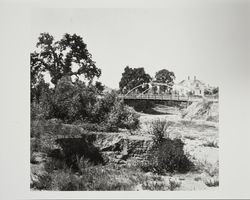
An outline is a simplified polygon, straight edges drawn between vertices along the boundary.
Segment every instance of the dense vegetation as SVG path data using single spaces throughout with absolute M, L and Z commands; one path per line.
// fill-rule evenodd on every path
M 160 86 L 160 92 L 170 92 L 172 87 L 174 83 L 175 76 L 174 72 L 168 71 L 167 69 L 163 69 L 156 72 L 155 77 L 151 77 L 150 75 L 146 73 L 144 68 L 143 67 L 137 68 L 132 68 L 128 66 L 126 66 L 123 73 L 120 81 L 119 84 L 120 91 L 125 94 L 129 92 L 131 92 L 135 89 L 140 93 L 148 89 L 149 89 L 149 87 L 148 83 L 152 83 L 155 82 L 160 83 L 167 84 L 171 87 L 163 86 L 165 85 Z M 151 91 L 156 92 L 157 87 L 153 87 Z
M 57 190 L 132 190 L 138 185 L 142 185 L 143 189 L 173 190 L 173 183 L 170 188 L 165 188 L 160 176 L 170 172 L 187 172 L 193 166 L 184 153 L 183 147 L 184 143 L 179 139 L 169 139 L 167 128 L 171 125 L 167 122 L 156 121 L 152 123 L 152 132 L 148 134 L 153 135 L 153 145 L 148 154 L 146 161 L 138 161 L 134 166 L 122 168 L 118 165 L 112 165 L 105 160 L 100 149 L 94 145 L 96 138 L 89 133 L 96 132 L 106 132 L 110 135 L 122 129 L 133 130 L 138 129 L 139 125 L 139 116 L 136 111 L 145 111 L 152 112 L 152 105 L 146 102 L 134 105 L 134 108 L 127 106 L 119 97 L 117 91 L 105 92 L 105 87 L 94 79 L 101 76 L 101 71 L 95 64 L 82 38 L 76 35 L 65 34 L 61 40 L 57 41 L 49 33 L 42 33 L 38 39 L 37 50 L 31 54 L 31 154 L 30 161 L 34 168 L 38 167 L 38 175 L 33 172 L 31 187 L 36 189 Z M 133 68 L 126 67 L 120 83 L 120 91 L 125 92 L 143 83 L 148 83 L 153 79 L 145 73 L 144 68 Z M 156 74 L 156 78 L 159 82 L 173 84 L 174 73 L 166 70 L 162 70 Z M 151 178 L 153 182 L 158 181 L 153 186 L 149 184 L 149 178 L 145 175 L 145 171 L 155 173 Z M 51 80 L 45 80 L 45 74 L 50 75 Z M 77 65 L 77 70 L 72 69 Z
M 136 129 L 139 124 L 138 117 L 132 108 L 125 105 L 118 97 L 117 93 L 113 91 L 109 93 L 103 93 L 104 87 L 101 83 L 97 81 L 93 83 L 94 78 L 101 76 L 101 70 L 97 68 L 90 53 L 88 52 L 87 47 L 80 36 L 65 34 L 62 39 L 58 41 L 54 41 L 54 37 L 47 33 L 42 33 L 39 38 L 37 43 L 38 51 L 31 54 L 31 119 L 34 120 L 41 117 L 45 119 L 50 119 L 54 118 L 59 119 L 66 123 L 80 122 L 85 123 L 96 124 L 88 127 L 99 126 L 96 128 L 111 131 L 116 131 L 120 128 Z M 50 83 L 45 82 L 44 77 L 45 73 L 49 73 L 51 77 Z M 78 70 L 73 72 L 73 66 L 78 66 Z M 88 82 L 82 81 L 87 79 Z

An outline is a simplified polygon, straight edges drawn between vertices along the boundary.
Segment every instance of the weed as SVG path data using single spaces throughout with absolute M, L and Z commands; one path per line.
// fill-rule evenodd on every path
M 196 170 L 198 170 L 202 172 L 204 172 L 210 176 L 210 177 L 215 178 L 215 179 L 219 177 L 219 163 L 218 161 L 215 163 L 208 162 L 207 160 L 202 160 L 204 161 L 196 161 L 195 166 Z
M 180 187 L 181 185 L 181 181 L 175 178 L 171 177 L 169 179 L 169 189 L 170 191 L 174 191 L 175 189 Z
M 219 186 L 219 181 L 218 177 L 212 177 L 205 179 L 204 182 L 208 187 L 214 187 Z
M 204 144 L 203 142 L 203 146 L 208 147 L 219 148 L 218 141 L 216 140 L 210 140 L 206 141 Z
M 156 144 L 157 142 L 157 144 L 162 142 L 164 138 L 169 138 L 169 134 L 170 134 L 169 128 L 173 125 L 173 122 L 158 119 L 158 120 L 151 122 L 151 134 L 154 135 L 154 140 Z

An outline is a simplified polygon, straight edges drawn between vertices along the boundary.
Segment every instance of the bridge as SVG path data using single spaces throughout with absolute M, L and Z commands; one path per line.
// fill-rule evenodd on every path
M 138 94 L 130 94 L 128 95 L 122 95 L 118 96 L 122 99 L 127 100 L 149 100 L 164 101 L 168 101 L 185 102 L 195 102 L 205 100 L 214 102 L 218 102 L 218 98 L 211 97 L 207 96 L 203 97 L 182 96 L 177 95 L 165 94 L 159 95 L 161 94 Z
M 134 91 L 139 87 L 145 86 L 145 83 L 142 84 L 139 85 L 133 88 L 124 95 L 120 95 L 119 98 L 130 101 L 133 100 L 139 100 L 160 101 L 170 102 L 179 103 L 186 103 L 187 105 L 193 102 L 201 101 L 205 100 L 214 102 L 218 102 L 218 98 L 217 98 L 210 96 L 198 97 L 186 95 L 170 94 L 151 94 L 147 92 L 153 87 L 161 86 L 165 86 L 172 89 L 172 85 L 164 83 L 150 82 L 152 83 L 146 83 L 149 85 L 148 89 L 144 90 L 142 93 L 138 94 L 133 93 L 133 91 Z M 181 86 L 185 88 L 187 87 Z

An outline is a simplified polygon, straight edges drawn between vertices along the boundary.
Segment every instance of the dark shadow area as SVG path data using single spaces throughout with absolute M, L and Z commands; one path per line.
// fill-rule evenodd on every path
M 170 115 L 173 113 L 164 112 L 160 112 L 154 109 L 156 106 L 156 104 L 151 101 L 147 100 L 133 100 L 129 101 L 125 101 L 126 104 L 134 108 L 136 110 L 134 111 L 141 112 L 146 114 L 159 115 Z
M 80 138 L 64 138 L 58 139 L 57 138 L 56 143 L 60 145 L 61 149 L 56 149 L 51 152 L 48 156 L 59 159 L 65 161 L 66 165 L 72 169 L 77 170 L 78 170 L 78 163 L 77 163 L 82 156 L 84 156 L 84 159 L 88 159 L 89 161 L 95 165 L 100 164 L 104 164 L 104 160 L 101 153 L 100 154 L 99 148 L 95 147 L 93 144 L 96 138 L 95 135 L 82 135 L 82 137 Z

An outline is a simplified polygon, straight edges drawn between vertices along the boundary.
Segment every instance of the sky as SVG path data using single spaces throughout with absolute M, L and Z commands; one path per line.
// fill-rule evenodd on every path
M 127 65 L 134 68 L 140 67 L 144 67 L 146 72 L 153 76 L 158 70 L 167 69 L 174 72 L 176 77 L 175 83 L 193 76 L 206 83 L 215 86 L 220 86 L 223 75 L 227 69 L 229 62 L 227 58 L 232 56 L 231 48 L 240 48 L 240 45 L 244 45 L 244 39 L 247 33 L 245 24 L 248 23 L 243 4 L 237 4 L 236 1 L 201 1 L 188 1 L 191 3 L 174 3 L 166 3 L 164 8 L 50 8 L 41 8 L 33 9 L 31 13 L 31 51 L 34 51 L 38 36 L 42 32 L 48 32 L 54 36 L 56 40 L 61 38 L 66 33 L 75 33 L 82 37 L 97 66 L 102 69 L 102 74 L 99 80 L 108 87 L 114 88 L 118 88 L 122 73 Z

